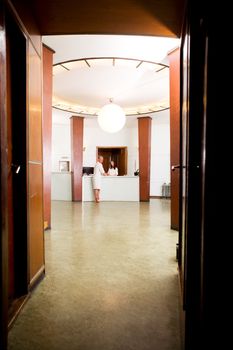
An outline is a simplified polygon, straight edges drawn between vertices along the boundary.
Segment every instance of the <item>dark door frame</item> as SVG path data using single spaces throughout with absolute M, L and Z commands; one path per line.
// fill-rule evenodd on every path
M 12 242 L 13 249 L 9 250 L 8 255 L 13 255 L 12 260 L 12 266 L 7 273 L 13 275 L 14 284 L 13 293 L 10 303 L 12 307 L 8 317 L 13 317 L 19 306 L 21 298 L 28 294 L 28 265 L 27 210 L 27 79 L 27 40 L 14 16 L 10 10 L 6 9 L 5 17 L 6 39 L 7 44 L 6 48 L 7 68 L 7 82 L 8 86 L 7 90 L 8 138 L 8 154 L 11 159 L 8 168 L 10 192 L 7 199 L 12 202 L 11 208 L 12 214 L 8 208 L 10 216 L 7 218 L 14 223 L 8 226 L 11 227 Z
M 220 102 L 214 95 L 215 70 L 212 68 L 219 62 L 214 54 L 216 47 L 216 38 L 213 34 L 211 25 L 216 25 L 210 21 L 212 8 L 205 8 L 205 4 L 200 1 L 193 2 L 189 0 L 187 10 L 187 21 L 184 25 L 182 36 L 181 54 L 181 104 L 185 103 L 185 110 L 183 116 L 181 107 L 181 127 L 182 125 L 182 117 L 186 119 L 186 130 L 183 134 L 181 129 L 181 163 L 183 167 L 181 172 L 180 219 L 180 227 L 179 238 L 180 242 L 179 263 L 181 277 L 183 297 L 185 344 L 185 350 L 191 350 L 211 348 L 217 345 L 219 340 L 224 343 L 224 336 L 220 331 L 222 319 L 216 312 L 220 299 L 219 295 L 213 301 L 213 296 L 217 287 L 215 272 L 216 264 L 221 263 L 216 255 L 218 248 L 214 237 L 215 221 L 219 219 L 219 215 L 216 211 L 216 198 L 214 194 L 216 187 L 214 180 L 216 173 L 214 158 L 216 143 L 214 139 L 214 129 L 216 125 L 216 109 Z M 182 93 L 185 88 L 182 84 L 186 78 L 187 85 L 187 95 Z M 188 44 L 187 53 L 183 50 L 186 37 L 188 38 Z M 187 55 L 186 72 L 182 64 L 185 58 L 182 54 Z M 182 201 L 186 202 L 185 209 L 182 213 Z M 182 142 L 186 151 L 182 153 Z
M 26 84 L 27 66 L 27 39 L 19 22 L 17 17 L 5 1 L 0 1 L 0 87 L 0 109 L 1 115 L 0 130 L 1 154 L 0 152 L 1 170 L 1 210 L 0 221 L 1 227 L 0 250 L 0 348 L 4 350 L 7 349 L 7 343 L 9 320 L 8 285 L 8 276 L 9 272 L 8 259 L 8 246 L 9 242 L 8 235 L 8 222 L 9 218 L 8 205 L 8 130 L 7 93 L 6 89 L 8 76 L 7 73 L 7 59 L 8 59 L 6 42 L 8 37 L 12 46 L 12 56 L 17 52 L 17 45 L 22 54 L 20 57 L 14 57 L 16 66 L 9 65 L 12 71 L 13 86 L 12 86 L 14 98 L 9 102 L 13 105 L 12 113 L 14 114 L 14 132 L 12 136 L 15 142 L 14 161 L 18 159 L 21 164 L 21 173 L 14 183 L 14 188 L 15 198 L 22 194 L 20 200 L 15 201 L 13 209 L 15 215 L 14 219 L 16 224 L 15 239 L 15 244 L 14 269 L 16 273 L 16 281 L 15 298 L 19 300 L 16 304 L 16 309 L 20 308 L 22 297 L 28 293 L 28 263 L 27 232 L 27 168 L 26 170 L 27 142 L 26 122 L 27 114 L 27 88 Z M 12 24 L 17 33 L 16 37 L 10 35 L 8 29 L 13 31 Z M 21 129 L 16 126 L 22 122 L 24 125 L 22 134 L 20 133 Z M 23 152 L 19 152 L 18 146 L 22 146 Z M 12 38 L 16 39 L 16 45 L 14 45 Z M 18 78 L 19 85 L 14 84 Z M 23 46 L 19 47 L 23 42 Z
M 8 228 L 8 221 L 7 198 L 7 172 L 8 168 L 7 153 L 7 124 L 6 101 L 6 96 L 5 92 L 6 86 L 6 43 L 5 20 L 4 11 L 5 13 L 5 7 L 3 1 L 0 1 L 0 119 L 0 134 L 1 150 L 0 154 L 1 168 L 1 186 L 0 190 L 1 198 L 1 203 L 0 222 L 1 226 L 0 249 L 0 348 L 4 350 L 7 348 L 7 334 L 8 300 Z

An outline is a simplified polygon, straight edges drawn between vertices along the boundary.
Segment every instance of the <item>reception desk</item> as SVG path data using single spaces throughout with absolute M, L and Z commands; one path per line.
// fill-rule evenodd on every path
M 72 200 L 72 196 L 71 177 L 71 173 L 69 172 L 53 172 L 51 178 L 51 199 L 54 200 L 59 200 L 70 201 Z
M 139 201 L 139 176 L 102 176 L 101 180 L 101 184 L 100 201 Z M 82 201 L 94 201 L 93 189 L 92 180 L 92 176 L 83 176 L 82 181 Z

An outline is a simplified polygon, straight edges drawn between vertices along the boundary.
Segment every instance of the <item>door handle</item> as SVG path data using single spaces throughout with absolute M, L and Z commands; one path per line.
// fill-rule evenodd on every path
M 21 166 L 20 165 L 12 164 L 11 165 L 12 170 L 13 169 L 15 174 L 18 174 L 20 170 Z
M 172 171 L 175 171 L 175 169 L 179 169 L 182 167 L 179 165 L 172 165 L 171 168 Z
M 171 168 L 172 171 L 176 171 L 174 170 L 182 168 L 183 169 L 188 167 L 186 166 L 176 165 L 172 165 Z M 195 165 L 193 166 L 189 166 L 189 168 L 198 169 L 201 167 L 199 165 Z

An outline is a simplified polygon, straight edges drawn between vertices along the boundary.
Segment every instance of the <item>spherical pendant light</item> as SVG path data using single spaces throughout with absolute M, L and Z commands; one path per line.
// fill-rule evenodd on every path
M 110 133 L 114 133 L 117 132 L 122 129 L 125 124 L 126 120 L 126 118 L 123 110 L 120 106 L 113 103 L 111 103 L 102 107 L 98 115 L 98 122 L 100 127 L 105 131 Z

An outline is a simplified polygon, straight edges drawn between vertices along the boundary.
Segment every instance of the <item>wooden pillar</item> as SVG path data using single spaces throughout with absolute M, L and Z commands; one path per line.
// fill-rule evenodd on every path
M 43 43 L 43 119 L 42 123 L 43 141 L 43 184 L 44 206 L 44 228 L 51 228 L 51 148 L 52 126 L 52 77 L 53 55 L 54 51 L 45 45 Z
M 83 125 L 84 127 L 83 121 L 83 117 L 75 116 L 70 117 L 71 123 L 71 161 L 72 183 L 72 200 L 75 201 L 82 201 L 82 179 L 83 157 Z
M 169 53 L 170 73 L 170 158 L 171 166 L 180 164 L 180 49 L 178 48 L 173 51 Z M 171 228 L 179 231 L 179 206 L 180 174 L 180 170 L 181 169 L 177 168 L 173 171 L 171 171 Z
M 150 195 L 150 173 L 151 151 L 151 117 L 141 117 L 143 118 L 138 118 L 138 126 L 139 148 L 139 173 L 140 181 L 139 179 L 140 187 L 140 201 L 149 201 Z

